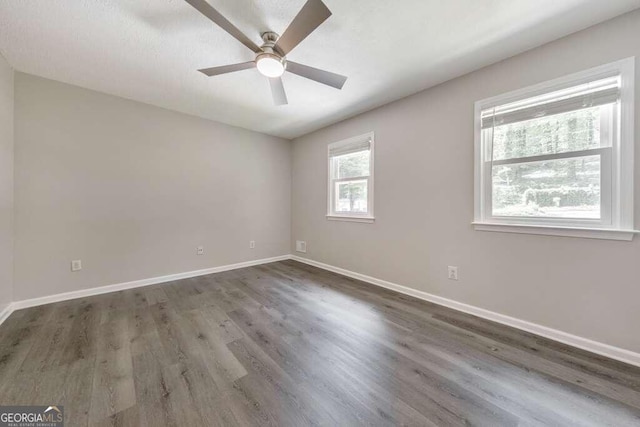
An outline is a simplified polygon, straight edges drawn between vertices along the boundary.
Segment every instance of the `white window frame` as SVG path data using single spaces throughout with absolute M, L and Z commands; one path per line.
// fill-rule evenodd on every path
M 327 148 L 328 169 L 327 182 L 328 182 L 327 191 L 327 212 L 326 219 L 331 220 L 370 223 L 375 221 L 374 212 L 374 180 L 375 136 L 373 131 L 365 134 L 329 144 Z M 340 179 L 334 179 L 332 172 L 332 163 L 331 150 L 339 147 L 351 145 L 368 140 L 370 147 L 369 176 L 356 177 Z M 335 212 L 334 194 L 335 184 L 339 182 L 352 181 L 360 181 L 366 179 L 368 183 L 367 194 L 367 214 L 357 213 Z
M 473 225 L 477 231 L 486 231 L 591 238 L 630 241 L 638 231 L 634 230 L 634 156 L 635 58 L 632 57 L 539 84 L 483 100 L 475 102 L 475 159 L 474 218 Z M 589 155 L 612 156 L 611 161 L 602 162 L 603 168 L 610 164 L 613 170 L 602 169 L 602 187 L 601 220 L 578 220 L 574 219 L 505 217 L 493 216 L 491 202 L 492 189 L 491 162 L 486 160 L 487 147 L 483 144 L 481 116 L 483 110 L 565 89 L 618 74 L 621 76 L 619 120 L 612 139 L 612 148 L 586 150 L 582 153 L 567 153 L 530 157 L 527 161 L 541 161 L 562 158 L 574 158 L 580 155 Z

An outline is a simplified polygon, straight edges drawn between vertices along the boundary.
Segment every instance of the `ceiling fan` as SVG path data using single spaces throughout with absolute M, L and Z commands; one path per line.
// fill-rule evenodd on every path
M 331 12 L 321 0 L 308 0 L 281 37 L 273 32 L 266 32 L 261 35 L 263 40 L 262 46 L 258 46 L 215 9 L 205 0 L 184 0 L 255 53 L 257 58 L 253 61 L 198 70 L 208 76 L 215 76 L 256 67 L 260 73 L 269 79 L 271 89 L 275 105 L 284 105 L 288 104 L 287 98 L 281 76 L 287 71 L 309 79 L 341 90 L 348 77 L 287 60 L 285 56 L 320 25 L 331 16 Z

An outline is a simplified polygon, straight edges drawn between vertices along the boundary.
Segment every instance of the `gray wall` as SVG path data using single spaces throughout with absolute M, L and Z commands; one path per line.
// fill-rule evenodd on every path
M 630 56 L 640 57 L 640 12 L 634 12 L 554 42 L 402 100 L 295 140 L 293 146 L 292 253 L 296 239 L 308 241 L 308 258 L 602 342 L 640 352 L 640 309 L 640 236 L 630 243 L 626 242 L 482 232 L 473 231 L 473 107 L 475 101 Z M 376 132 L 375 165 L 375 224 L 326 221 L 327 144 L 369 131 Z M 636 172 L 636 227 L 640 227 L 640 174 Z M 457 265 L 460 269 L 460 282 L 447 281 L 447 265 Z M 640 106 L 636 106 L 636 140 L 640 133 Z M 636 165 L 640 168 L 640 148 L 636 148 Z
M 14 138 L 13 134 L 14 94 L 14 71 L 0 54 L 0 312 L 12 301 L 13 264 L 13 178 Z
M 16 72 L 15 81 L 15 300 L 19 300 L 94 287 L 288 254 L 290 238 L 291 142 L 127 100 Z M 75 273 L 69 271 L 72 259 L 82 259 L 83 271 Z M 196 256 L 197 245 L 205 245 L 205 256 Z M 249 240 L 256 240 L 256 249 L 249 249 Z

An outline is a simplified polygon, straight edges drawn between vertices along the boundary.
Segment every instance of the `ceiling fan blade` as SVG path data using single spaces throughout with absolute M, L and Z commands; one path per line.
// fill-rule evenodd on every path
M 283 83 L 282 78 L 278 77 L 279 78 L 269 78 L 269 80 L 273 97 L 274 103 L 277 106 L 284 105 L 288 104 L 288 102 Z
M 289 26 L 278 40 L 275 47 L 276 51 L 285 56 L 327 19 L 331 16 L 331 12 L 321 0 L 308 0 Z
M 260 48 L 214 8 L 205 0 L 184 0 L 216 24 L 250 49 L 256 53 L 260 53 L 261 52 Z
M 249 62 L 241 63 L 229 65 L 215 67 L 197 70 L 208 76 L 214 76 L 243 70 L 255 67 L 255 61 L 251 61 Z
M 287 61 L 287 66 L 286 70 L 290 72 L 314 81 L 333 87 L 340 90 L 344 85 L 348 77 L 334 73 L 290 61 Z

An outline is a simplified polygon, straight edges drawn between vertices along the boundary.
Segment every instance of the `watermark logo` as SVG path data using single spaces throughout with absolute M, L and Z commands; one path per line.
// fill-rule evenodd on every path
M 62 406 L 0 406 L 0 427 L 63 427 L 64 423 L 64 410 Z

